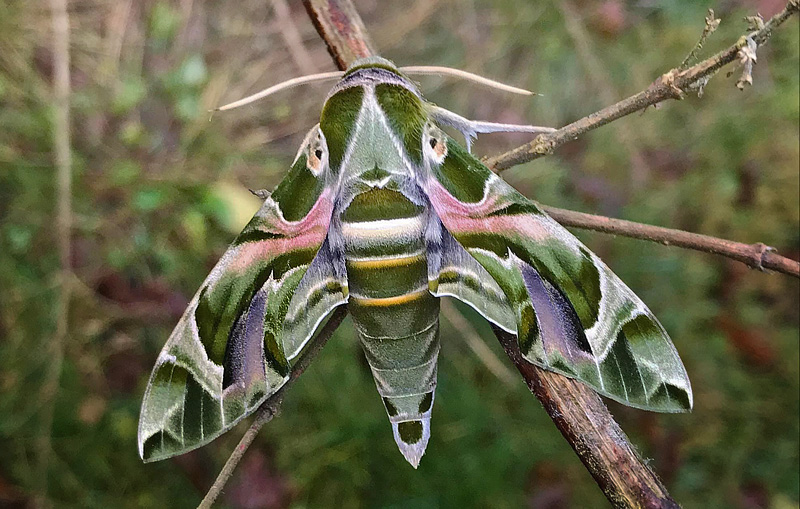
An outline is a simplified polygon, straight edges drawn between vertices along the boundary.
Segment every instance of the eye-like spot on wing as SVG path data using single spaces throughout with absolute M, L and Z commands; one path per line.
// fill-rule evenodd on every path
M 306 167 L 310 170 L 313 175 L 318 177 L 324 171 L 327 159 L 326 154 L 327 149 L 324 136 L 320 130 L 312 131 L 313 134 L 307 145 L 303 150 L 306 156 Z
M 325 187 L 325 180 L 322 174 L 324 170 L 322 160 L 313 153 L 309 154 L 305 149 L 300 155 L 290 171 L 289 178 L 284 179 L 272 193 L 271 197 L 278 205 L 286 221 L 298 221 L 306 217 L 317 202 Z
M 307 158 L 306 164 L 308 169 L 316 176 L 319 175 L 322 169 L 322 163 L 321 159 L 323 155 L 321 148 L 320 149 L 312 150 Z
M 445 132 L 444 134 L 439 128 L 429 124 L 426 129 L 425 139 L 427 142 L 423 148 L 424 153 L 427 158 L 437 165 L 440 165 L 446 158 L 448 152 Z

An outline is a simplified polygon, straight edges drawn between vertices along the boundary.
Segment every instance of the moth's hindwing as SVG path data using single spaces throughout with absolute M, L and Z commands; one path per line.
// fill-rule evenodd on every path
M 512 333 L 516 333 L 516 318 L 503 290 L 483 266 L 458 243 L 449 232 L 440 225 L 439 217 L 433 219 L 438 222 L 440 231 L 436 237 L 440 241 L 436 247 L 441 253 L 438 263 L 429 263 L 429 287 L 432 294 L 438 297 L 454 297 L 471 306 L 485 318 L 501 328 Z
M 158 357 L 143 399 L 138 434 L 140 456 L 147 462 L 183 453 L 208 443 L 254 410 L 288 380 L 291 360 L 325 316 L 346 298 L 346 283 L 335 275 L 324 259 L 312 264 L 325 240 L 332 213 L 333 192 L 325 185 L 327 154 L 320 157 L 325 138 L 311 135 L 288 174 L 221 258 L 192 300 Z M 292 299 L 309 298 L 308 304 L 300 306 Z M 317 287 L 324 280 L 322 291 Z
M 427 170 L 423 187 L 444 226 L 458 243 L 485 269 L 505 296 L 504 302 L 493 295 L 494 285 L 482 285 L 490 290 L 487 299 L 476 304 L 477 272 L 467 264 L 444 263 L 438 292 L 455 296 L 472 305 L 497 325 L 516 333 L 523 356 L 532 363 L 580 380 L 606 396 L 631 406 L 662 412 L 686 411 L 692 407 L 692 394 L 687 374 L 665 330 L 639 298 L 595 255 L 564 228 L 547 215 L 534 203 L 516 191 L 438 129 L 432 129 L 425 144 Z M 443 260 L 458 260 L 461 255 L 453 248 L 442 254 Z

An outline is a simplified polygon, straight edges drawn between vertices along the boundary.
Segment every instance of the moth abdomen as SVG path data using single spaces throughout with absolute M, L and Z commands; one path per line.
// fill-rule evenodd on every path
M 399 192 L 380 188 L 372 188 L 355 196 L 342 215 L 341 230 L 345 247 L 344 255 L 350 292 L 348 306 L 379 393 L 382 398 L 391 422 L 396 442 L 407 460 L 416 467 L 426 447 L 430 434 L 430 417 L 436 380 L 439 347 L 438 330 L 439 301 L 428 290 L 428 268 L 425 235 L 428 215 L 424 209 L 414 204 Z

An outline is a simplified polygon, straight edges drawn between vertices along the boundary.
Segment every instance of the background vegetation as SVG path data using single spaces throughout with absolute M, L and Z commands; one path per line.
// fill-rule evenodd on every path
M 70 1 L 73 110 L 74 218 L 69 326 L 51 437 L 53 450 L 45 471 L 52 503 L 64 507 L 195 507 L 244 429 L 235 430 L 205 448 L 166 462 L 142 465 L 135 446 L 140 399 L 155 357 L 197 286 L 259 203 L 245 189 L 275 187 L 307 129 L 317 121 L 326 86 L 306 87 L 209 119 L 208 109 L 296 75 L 334 68 L 299 3 L 281 18 L 281 2 L 139 1 Z M 602 494 L 520 379 L 511 383 L 493 374 L 447 321 L 443 325 L 439 382 L 431 443 L 417 472 L 397 452 L 381 403 L 348 320 L 288 396 L 281 415 L 264 429 L 227 488 L 223 503 L 231 507 L 564 507 L 604 505 Z M 763 274 L 722 258 L 624 239 L 576 232 L 647 302 L 672 335 L 694 384 L 696 411 L 685 415 L 658 415 L 612 405 L 615 416 L 685 507 L 797 507 L 800 499 L 799 284 L 793 277 Z M 799 48 L 797 21 L 792 19 L 760 52 L 752 88 L 740 93 L 723 74 L 713 79 L 703 95 L 628 117 L 564 147 L 554 156 L 509 170 L 503 175 L 521 191 L 543 203 L 774 246 L 795 260 L 800 255 Z M 378 48 L 400 65 L 431 64 L 460 67 L 536 90 L 542 97 L 519 98 L 432 77 L 420 81 L 430 99 L 470 118 L 560 126 L 640 89 L 683 58 L 699 37 L 707 6 L 724 20 L 705 49 L 707 53 L 733 43 L 744 30 L 743 15 L 776 13 L 785 2 L 773 0 L 625 2 L 621 0 L 553 2 L 454 0 L 393 2 L 355 1 Z M 50 406 L 42 394 L 56 318 L 58 263 L 52 135 L 50 20 L 46 3 L 0 0 L 0 421 L 0 507 L 27 507 L 44 484 L 36 447 Z M 525 136 L 497 135 L 479 139 L 477 153 L 493 154 L 528 140 Z M 501 361 L 503 352 L 480 319 L 462 309 Z M 302 44 L 285 42 L 295 27 Z

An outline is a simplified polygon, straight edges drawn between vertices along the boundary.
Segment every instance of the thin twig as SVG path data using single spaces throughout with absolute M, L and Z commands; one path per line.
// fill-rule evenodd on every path
M 599 98 L 603 104 L 609 104 L 614 102 L 618 96 L 608 67 L 603 65 L 602 58 L 594 49 L 596 45 L 592 43 L 590 35 L 581 18 L 581 10 L 570 0 L 562 0 L 557 4 L 562 14 L 566 30 L 572 40 L 580 60 L 587 73 L 591 83 L 597 88 Z M 617 139 L 629 158 L 630 176 L 627 180 L 634 189 L 640 189 L 647 181 L 651 173 L 650 166 L 635 142 L 635 132 L 633 127 L 623 123 L 618 127 Z
M 316 71 L 313 59 L 303 43 L 302 37 L 292 18 L 290 9 L 286 0 L 272 0 L 273 8 L 278 22 L 279 30 L 289 52 L 303 75 L 312 74 Z
M 274 394 L 267 399 L 260 407 L 253 422 L 228 459 L 211 487 L 199 505 L 197 509 L 209 509 L 216 500 L 231 477 L 235 468 L 263 425 L 270 421 L 278 412 L 284 396 L 289 387 L 299 378 L 318 354 L 344 319 L 347 313 L 346 306 L 341 306 L 334 311 L 326 323 L 309 343 L 293 367 L 289 380 Z
M 716 18 L 714 10 L 709 8 L 708 13 L 705 19 L 705 25 L 699 40 L 690 52 L 680 64 L 679 69 L 685 69 L 690 66 L 691 61 L 695 59 L 697 54 L 703 47 L 708 37 L 718 28 L 721 21 L 720 19 Z
M 709 78 L 723 66 L 735 61 L 743 62 L 744 71 L 736 86 L 752 81 L 750 71 L 755 60 L 755 46 L 766 42 L 774 29 L 800 10 L 798 0 L 791 0 L 785 9 L 771 18 L 768 22 L 753 26 L 755 31 L 741 38 L 737 44 L 690 68 L 684 70 L 685 64 L 695 51 L 679 67 L 663 75 L 646 90 L 579 120 L 552 133 L 545 133 L 538 136 L 530 143 L 484 161 L 491 170 L 498 171 L 550 154 L 560 145 L 596 128 L 634 112 L 670 98 L 681 99 L 686 92 L 694 90 L 700 92 Z M 760 243 L 748 244 L 697 234 L 549 207 L 544 208 L 563 225 L 615 234 L 722 255 L 741 262 L 760 270 L 768 269 L 795 276 L 800 278 L 800 263 L 777 254 L 774 249 Z M 719 20 L 714 18 L 713 11 L 709 11 L 700 45 L 719 24 Z
M 559 430 L 575 451 L 613 506 L 617 507 L 678 508 L 678 504 L 672 499 L 658 478 L 642 460 L 608 410 L 599 395 L 585 385 L 558 374 L 541 369 L 525 360 L 521 354 L 516 336 L 494 327 L 495 333 L 502 346 L 525 380 L 530 390 L 536 395 Z
M 68 314 L 70 298 L 71 270 L 71 225 L 72 221 L 71 198 L 71 179 L 70 92 L 69 17 L 67 7 L 67 0 L 51 0 L 52 22 L 53 35 L 52 40 L 54 71 L 54 108 L 53 137 L 57 178 L 57 237 L 60 263 L 58 279 L 59 293 L 55 333 L 49 345 L 48 360 L 48 367 L 42 390 L 43 413 L 41 434 L 39 441 L 39 480 L 41 484 L 39 505 L 48 507 L 48 466 L 52 448 L 51 436 L 55 403 L 62 369 L 64 345 L 68 331 Z
M 635 112 L 669 99 L 682 99 L 688 92 L 695 91 L 724 66 L 740 59 L 742 49 L 747 48 L 750 40 L 759 46 L 767 41 L 771 35 L 772 31 L 793 15 L 800 11 L 800 0 L 791 0 L 782 11 L 771 18 L 761 29 L 742 37 L 731 47 L 687 69 L 675 68 L 659 77 L 647 89 L 570 124 L 552 133 L 541 134 L 528 143 L 505 153 L 488 158 L 484 162 L 491 169 L 498 172 L 552 153 L 559 146 L 603 125 Z
M 779 255 L 771 248 L 761 243 L 747 244 L 700 234 L 589 214 L 546 206 L 541 207 L 552 217 L 562 225 L 618 235 L 716 254 L 742 262 L 753 268 L 761 270 L 772 270 L 800 278 L 800 262 Z

